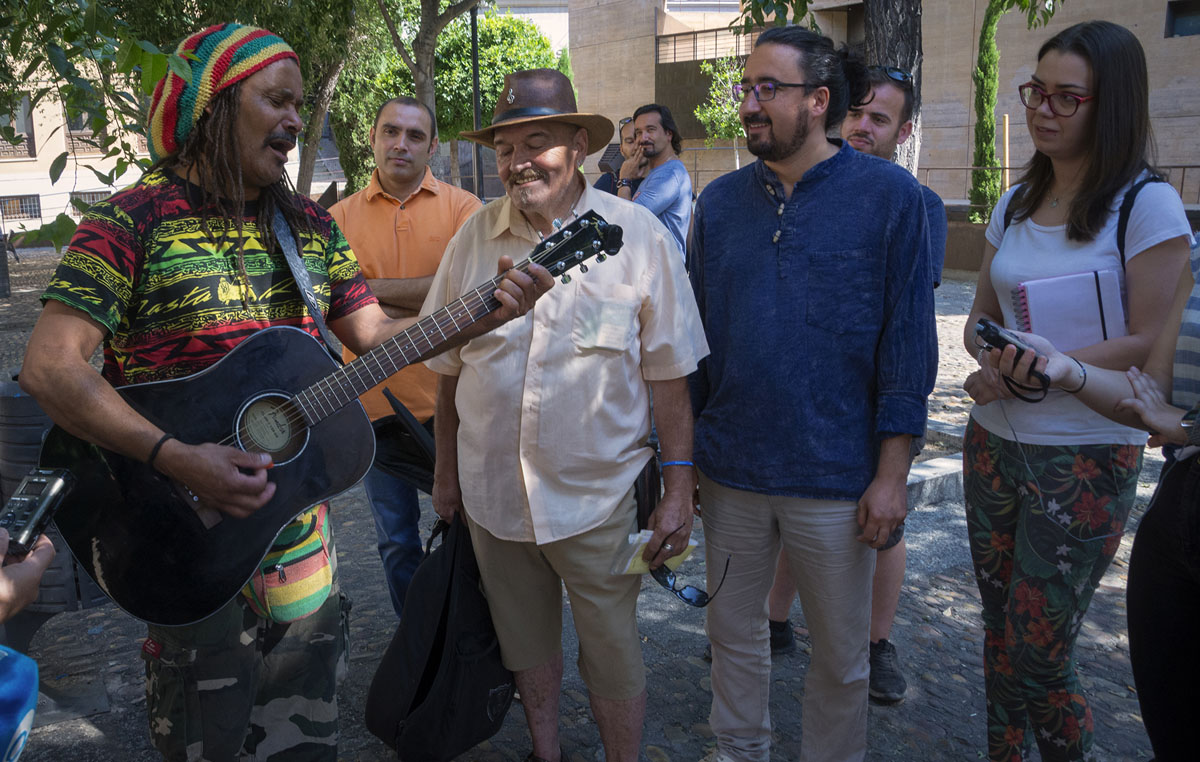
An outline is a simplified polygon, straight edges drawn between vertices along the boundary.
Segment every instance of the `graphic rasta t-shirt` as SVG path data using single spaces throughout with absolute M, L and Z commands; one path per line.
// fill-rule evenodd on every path
M 199 204 L 200 189 L 170 172 L 157 171 L 88 210 L 42 298 L 57 300 L 84 312 L 107 329 L 103 376 L 114 386 L 176 378 L 204 370 L 253 333 L 268 326 L 290 325 L 318 335 L 281 251 L 267 253 L 256 223 L 257 205 L 248 201 L 241 235 L 246 278 L 239 271 L 234 223 L 218 216 L 209 219 L 206 233 L 193 204 Z M 307 199 L 301 199 L 311 229 L 293 231 L 327 321 L 333 321 L 375 301 L 344 236 L 326 211 Z

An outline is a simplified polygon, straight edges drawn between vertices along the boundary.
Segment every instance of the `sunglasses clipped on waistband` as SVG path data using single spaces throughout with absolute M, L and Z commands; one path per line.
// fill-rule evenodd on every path
M 677 579 L 675 573 L 664 565 L 650 571 L 651 576 L 664 588 L 668 590 L 680 600 L 690 606 L 701 607 L 707 606 L 715 597 L 719 591 L 726 577 L 731 557 L 727 556 L 721 579 L 716 590 L 710 595 L 703 590 L 690 585 L 686 585 L 682 587 L 677 587 Z

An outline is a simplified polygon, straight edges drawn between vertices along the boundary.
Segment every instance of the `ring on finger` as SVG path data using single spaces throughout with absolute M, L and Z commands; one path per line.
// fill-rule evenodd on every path
M 662 549 L 668 552 L 670 552 L 674 550 L 674 546 L 669 543 L 665 543 L 662 545 Z

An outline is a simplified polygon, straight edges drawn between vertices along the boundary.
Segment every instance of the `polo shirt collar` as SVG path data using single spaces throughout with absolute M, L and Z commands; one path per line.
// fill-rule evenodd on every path
M 384 190 L 379 180 L 379 173 L 377 168 L 372 171 L 370 180 L 366 190 L 366 199 L 369 203 L 381 195 L 395 200 L 399 203 L 405 203 L 409 199 L 396 199 Z M 436 195 L 440 192 L 441 183 L 434 176 L 430 167 L 426 166 L 424 175 L 418 189 L 409 198 L 415 196 L 422 191 L 427 191 Z

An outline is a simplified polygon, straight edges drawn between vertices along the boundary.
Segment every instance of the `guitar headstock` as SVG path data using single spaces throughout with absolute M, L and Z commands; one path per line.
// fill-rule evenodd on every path
M 586 261 L 595 256 L 596 262 L 603 262 L 608 256 L 615 255 L 622 247 L 622 227 L 609 223 L 593 210 L 589 210 L 541 242 L 530 255 L 530 261 L 543 266 L 554 276 L 561 276 L 562 283 L 569 283 L 571 278 L 566 271 L 578 266 L 581 272 L 587 272 Z

